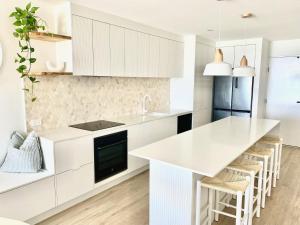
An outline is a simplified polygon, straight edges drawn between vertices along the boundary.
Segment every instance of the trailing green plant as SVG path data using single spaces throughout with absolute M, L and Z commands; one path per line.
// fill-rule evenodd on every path
M 34 93 L 34 85 L 39 82 L 35 77 L 30 75 L 31 68 L 33 63 L 35 63 L 37 59 L 32 56 L 35 51 L 31 43 L 30 32 L 34 32 L 40 30 L 46 30 L 46 22 L 35 14 L 38 11 L 39 7 L 35 7 L 28 3 L 24 10 L 19 7 L 15 7 L 15 11 L 10 14 L 10 17 L 12 17 L 16 20 L 12 23 L 15 27 L 15 31 L 13 33 L 14 37 L 19 40 L 19 46 L 20 50 L 17 54 L 15 61 L 18 65 L 17 71 L 21 74 L 21 78 L 25 80 L 26 85 L 26 78 L 29 82 L 30 88 L 25 86 L 23 90 L 30 93 L 32 102 L 36 100 Z

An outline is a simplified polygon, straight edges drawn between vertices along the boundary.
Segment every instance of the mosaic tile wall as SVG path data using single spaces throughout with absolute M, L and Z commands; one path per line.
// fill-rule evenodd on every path
M 38 130 L 45 130 L 68 126 L 68 125 L 78 123 L 126 115 L 141 113 L 141 102 L 144 95 L 147 94 L 151 96 L 152 100 L 148 105 L 151 111 L 164 111 L 169 110 L 170 104 L 170 84 L 169 79 L 141 78 L 123 78 L 101 77 L 79 77 L 58 76 L 56 77 L 39 77 L 40 83 L 35 88 L 35 93 L 38 99 L 33 104 L 28 96 L 26 99 L 26 117 L 28 130 L 32 130 L 31 123 L 32 120 L 41 120 L 42 125 L 33 129 Z

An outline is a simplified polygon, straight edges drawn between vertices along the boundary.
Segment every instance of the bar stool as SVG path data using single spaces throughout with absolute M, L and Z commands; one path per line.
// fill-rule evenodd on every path
M 260 161 L 260 162 L 252 160 L 247 159 L 243 157 L 240 157 L 237 159 L 226 168 L 228 169 L 237 172 L 241 175 L 248 176 L 250 177 L 250 191 L 249 210 L 249 214 L 248 225 L 252 225 L 252 218 L 256 213 L 256 217 L 260 217 L 261 202 L 262 182 L 263 166 L 263 162 Z M 255 186 L 255 180 L 256 176 L 258 179 L 257 186 Z M 218 215 L 216 212 L 215 216 L 218 220 Z M 218 200 L 219 197 L 216 193 L 216 199 Z M 255 196 L 255 188 L 257 192 Z M 253 208 L 256 202 L 256 205 L 254 209 Z M 227 204 L 224 205 L 227 206 Z
M 201 223 L 201 225 L 206 224 L 211 225 L 212 221 L 212 213 L 216 213 L 224 215 L 235 219 L 235 225 L 247 225 L 249 212 L 250 185 L 250 177 L 245 177 L 224 170 L 214 177 L 204 177 L 201 181 L 197 180 L 197 185 L 196 216 L 196 224 L 198 225 L 200 224 L 201 212 L 202 211 L 207 211 L 208 216 Z M 236 195 L 237 200 L 236 202 L 236 206 L 230 206 L 236 209 L 236 213 L 232 214 L 220 211 L 218 209 L 214 209 L 213 204 L 213 191 L 223 192 L 227 194 Z M 208 188 L 208 204 L 201 210 L 201 199 L 200 199 L 202 187 Z M 244 206 L 242 208 L 243 196 L 245 195 Z M 241 215 L 243 211 L 243 216 Z
M 274 153 L 274 149 L 272 148 L 265 148 L 254 146 L 253 146 L 244 153 L 242 154 L 245 156 L 250 159 L 258 160 L 263 162 L 263 172 L 262 191 L 261 208 L 265 208 L 266 195 L 267 196 L 271 196 L 272 181 L 273 167 Z
M 282 153 L 282 149 L 283 139 L 277 136 L 266 136 L 264 137 L 258 141 L 256 145 L 259 146 L 270 147 L 274 148 L 275 153 L 274 158 L 273 179 L 273 187 L 276 187 L 276 182 L 280 177 L 281 158 Z

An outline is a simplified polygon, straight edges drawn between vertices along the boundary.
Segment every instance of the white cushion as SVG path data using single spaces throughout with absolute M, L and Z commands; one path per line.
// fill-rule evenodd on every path
M 18 172 L 23 173 L 32 173 L 37 172 L 41 169 L 42 163 L 42 159 L 41 155 L 42 155 L 40 146 L 39 139 L 35 132 L 31 132 L 26 139 L 19 149 L 15 147 L 13 146 L 15 145 L 9 146 L 7 154 L 4 162 L 2 165 L 0 170 L 3 172 L 18 173 Z

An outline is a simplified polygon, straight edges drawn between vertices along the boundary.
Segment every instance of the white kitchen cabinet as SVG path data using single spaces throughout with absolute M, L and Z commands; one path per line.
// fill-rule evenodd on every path
M 94 167 L 93 162 L 89 164 L 85 165 L 77 169 L 68 171 L 58 175 L 56 175 L 56 186 L 57 204 L 59 205 L 76 198 L 92 190 L 94 186 Z
M 232 67 L 232 68 L 234 67 L 235 57 L 235 48 L 233 46 L 230 46 L 226 47 L 221 47 L 221 49 L 223 53 L 223 61 L 230 64 Z
M 149 53 L 148 72 L 148 76 L 155 77 L 157 77 L 159 74 L 159 62 L 160 44 L 160 38 L 156 36 L 150 35 L 149 38 Z
M 0 216 L 14 219 L 18 220 L 25 221 L 34 217 L 55 207 L 55 193 L 54 176 L 38 181 L 4 193 L 0 194 Z
M 170 77 L 170 62 L 171 64 L 170 56 L 171 50 L 170 52 L 171 46 L 171 41 L 167 39 L 163 38 L 160 38 L 159 41 L 159 77 Z
M 89 76 L 93 75 L 93 35 L 92 37 L 93 31 L 93 27 L 92 20 L 78 16 L 72 15 L 72 34 L 73 56 L 73 74 L 76 75 L 85 76 L 85 75 Z
M 240 61 L 244 55 L 246 56 L 248 61 L 248 65 L 252 67 L 255 67 L 256 50 L 256 46 L 253 44 L 248 45 L 236 46 L 235 45 L 235 49 L 234 58 L 235 58 L 234 67 L 239 67 L 240 65 Z
M 111 76 L 124 76 L 125 72 L 125 33 L 124 28 L 112 25 L 110 25 L 110 47 L 111 53 L 110 51 L 111 57 L 110 68 Z
M 55 146 L 55 173 L 57 174 L 70 170 L 74 169 L 78 169 L 80 166 L 93 162 L 94 159 L 93 154 L 94 154 L 93 147 L 93 140 L 92 138 L 88 136 L 89 137 L 84 137 L 65 141 L 56 143 Z
M 144 33 L 139 32 L 138 35 L 138 56 L 137 67 L 138 73 L 137 71 L 138 76 L 145 77 L 148 75 L 149 54 L 149 35 Z
M 161 119 L 139 124 L 129 127 L 128 132 L 128 152 L 138 148 L 155 142 L 171 136 L 177 134 L 177 118 L 175 115 L 174 117 L 166 118 Z M 129 155 L 128 163 L 129 171 L 132 171 L 147 165 L 148 161 L 143 159 L 137 158 Z
M 96 76 L 109 76 L 110 74 L 110 29 L 109 24 L 104 23 L 96 21 L 93 21 L 93 42 L 94 74 Z
M 125 30 L 125 76 L 128 77 L 136 77 L 138 74 L 138 32 L 132 30 L 126 29 Z
M 176 41 L 171 41 L 170 52 L 170 61 L 169 66 L 170 76 L 173 77 L 179 77 L 183 76 L 184 62 L 184 48 L 183 43 Z

